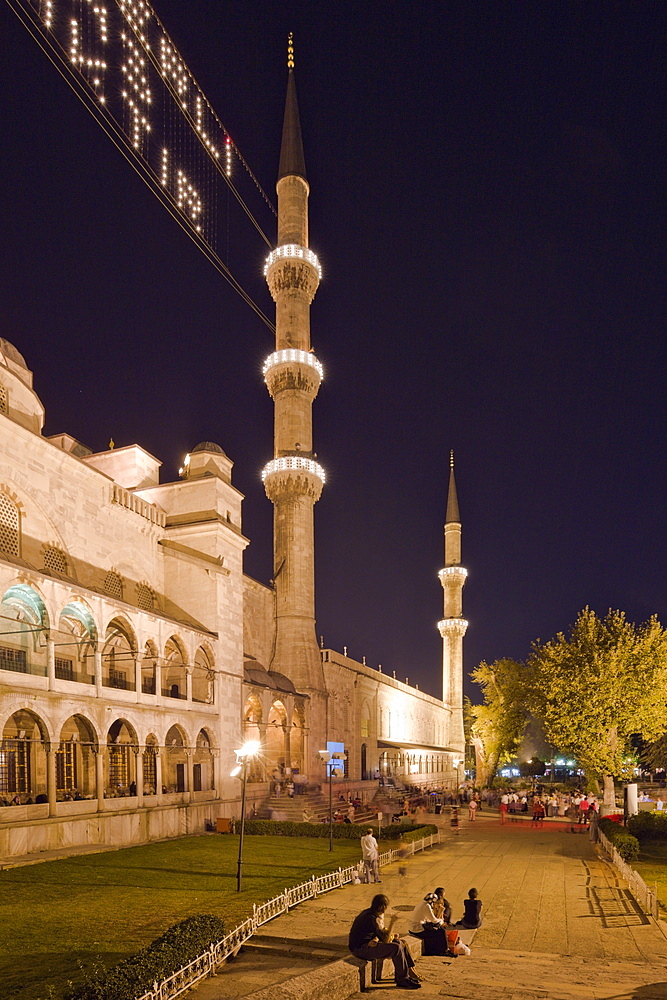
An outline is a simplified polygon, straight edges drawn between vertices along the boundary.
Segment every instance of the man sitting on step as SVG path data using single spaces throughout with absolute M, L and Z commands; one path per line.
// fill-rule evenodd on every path
M 390 904 L 387 896 L 380 894 L 373 897 L 370 907 L 358 914 L 353 923 L 349 935 L 349 948 L 353 955 L 367 961 L 390 958 L 394 965 L 396 985 L 404 989 L 420 989 L 420 983 L 410 975 L 414 962 L 406 945 L 397 935 L 391 936 L 392 919 L 389 929 L 384 926 L 384 914 Z

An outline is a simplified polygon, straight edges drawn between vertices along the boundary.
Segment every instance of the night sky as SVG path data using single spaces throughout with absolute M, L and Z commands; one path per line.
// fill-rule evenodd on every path
M 667 545 L 664 510 L 667 265 L 666 8 L 661 2 L 420 3 L 155 0 L 156 12 L 266 191 L 275 191 L 286 77 L 285 39 L 294 30 L 297 83 L 309 180 L 311 240 L 325 271 L 312 311 L 312 342 L 326 375 L 314 408 L 315 447 L 329 479 L 316 509 L 317 629 L 326 642 L 440 695 L 442 537 L 450 448 L 455 449 L 467 583 L 464 594 L 466 670 L 484 659 L 527 656 L 531 641 L 567 629 L 583 606 L 623 608 L 634 621 L 665 614 Z M 133 172 L 4 3 L 0 5 L 3 129 L 0 174 L 4 245 L 0 275 L 0 332 L 25 355 L 47 413 L 46 433 L 69 432 L 95 450 L 137 442 L 163 461 L 163 480 L 173 480 L 185 453 L 203 439 L 218 441 L 234 461 L 234 483 L 245 495 L 246 572 L 266 583 L 272 575 L 271 510 L 260 480 L 261 466 L 272 457 L 272 405 L 261 376 L 261 362 L 273 348 L 270 332 L 222 279 Z M 266 250 L 249 228 L 229 233 L 229 265 L 269 316 L 274 309 L 261 273 Z

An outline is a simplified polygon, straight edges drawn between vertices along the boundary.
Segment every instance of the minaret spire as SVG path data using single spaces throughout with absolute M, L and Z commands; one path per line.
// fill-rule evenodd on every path
M 437 625 L 443 640 L 443 701 L 451 710 L 448 745 L 463 756 L 465 747 L 463 728 L 463 640 L 468 624 L 462 614 L 462 594 L 467 572 L 461 564 L 461 524 L 454 469 L 454 454 L 451 450 L 448 492 L 444 531 L 445 567 L 439 574 L 444 593 L 444 617 Z
M 324 714 L 324 678 L 315 629 L 314 590 L 314 505 L 322 493 L 325 475 L 314 454 L 312 435 L 312 406 L 322 378 L 322 367 L 310 348 L 310 305 L 319 284 L 321 270 L 316 256 L 308 247 L 308 207 L 309 187 L 306 176 L 294 74 L 293 40 L 291 34 L 288 43 L 288 79 L 278 181 L 278 244 L 266 260 L 265 275 L 276 309 L 276 339 L 274 352 L 265 360 L 264 377 L 274 404 L 274 457 L 262 470 L 266 493 L 274 506 L 275 643 L 271 669 L 287 675 L 300 691 L 311 695 L 311 731 L 321 731 L 318 713 Z
M 291 175 L 298 176 L 306 180 L 306 172 L 294 73 L 294 58 L 293 37 L 291 32 L 288 39 L 288 82 L 283 127 L 278 179 Z

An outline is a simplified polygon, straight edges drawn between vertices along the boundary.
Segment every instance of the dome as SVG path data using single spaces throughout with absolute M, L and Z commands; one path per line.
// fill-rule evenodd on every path
M 217 454 L 225 455 L 224 450 L 216 443 L 208 441 L 202 441 L 193 448 L 191 453 L 206 452 Z
M 10 360 L 27 370 L 29 370 L 24 358 L 18 350 L 10 342 L 5 339 L 0 337 L 0 351 Z

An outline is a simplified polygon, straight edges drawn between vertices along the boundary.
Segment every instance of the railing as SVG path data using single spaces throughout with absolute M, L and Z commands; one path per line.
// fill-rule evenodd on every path
M 613 863 L 620 873 L 623 879 L 627 881 L 631 892 L 641 909 L 647 914 L 657 920 L 659 916 L 659 905 L 657 893 L 649 889 L 639 873 L 626 862 L 602 831 L 598 829 L 598 839 L 604 851 L 610 856 Z
M 319 876 L 284 891 L 278 896 L 258 906 L 253 903 L 253 915 L 201 955 L 160 983 L 155 982 L 153 988 L 136 1000 L 173 1000 L 202 979 L 213 973 L 214 969 L 228 958 L 237 953 L 239 949 L 256 931 L 259 927 L 302 902 L 351 882 L 360 876 L 363 869 L 363 862 Z M 441 834 L 438 832 L 407 845 L 408 852 L 413 854 L 441 842 Z M 383 866 L 399 859 L 399 849 L 392 849 L 379 855 L 379 865 Z

